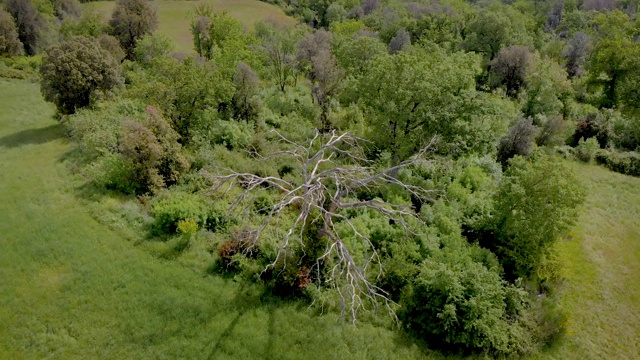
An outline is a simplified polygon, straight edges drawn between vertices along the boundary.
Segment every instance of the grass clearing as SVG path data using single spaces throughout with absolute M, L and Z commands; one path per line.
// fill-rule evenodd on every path
M 569 314 L 568 335 L 559 347 L 548 352 L 541 358 L 566 359 L 629 359 L 638 358 L 640 351 L 640 259 L 640 179 L 615 173 L 599 166 L 578 164 L 572 164 L 587 187 L 588 195 L 578 223 L 570 239 L 559 244 L 558 248 L 564 260 L 567 280 L 562 301 Z
M 294 24 L 296 20 L 288 16 L 279 7 L 256 0 L 216 0 L 194 1 L 164 1 L 160 0 L 151 2 L 156 6 L 159 22 L 158 33 L 169 37 L 174 40 L 177 52 L 194 53 L 192 35 L 190 31 L 190 14 L 198 3 L 206 3 L 214 5 L 214 11 L 225 12 L 241 21 L 250 30 L 255 22 L 263 20 L 272 19 L 279 23 L 286 24 Z M 85 9 L 92 9 L 103 15 L 106 22 L 109 18 L 115 6 L 115 1 L 99 1 L 82 4 Z
M 216 276 L 211 276 L 179 262 L 159 259 L 127 239 L 126 234 L 100 223 L 90 214 L 97 209 L 90 209 L 78 195 L 77 185 L 62 160 L 73 148 L 65 138 L 64 127 L 52 119 L 53 107 L 42 100 L 37 83 L 0 79 L 0 164 L 0 319 L 0 359 L 176 359 L 310 359 L 315 358 L 408 359 L 426 356 L 419 348 L 393 331 L 362 322 L 357 328 L 339 321 L 335 315 L 316 316 L 300 303 L 277 303 L 263 296 L 259 289 Z M 111 197 L 93 206 L 107 208 L 119 200 Z

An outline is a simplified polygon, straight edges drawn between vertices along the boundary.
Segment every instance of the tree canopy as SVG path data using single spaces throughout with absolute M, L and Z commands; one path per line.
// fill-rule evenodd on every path
M 156 11 L 150 4 L 148 0 L 117 0 L 115 8 L 109 21 L 110 33 L 119 40 L 127 55 L 128 60 L 134 58 L 134 50 L 137 44 L 138 40 L 148 34 L 152 33 L 157 29 L 158 23 Z
M 62 114 L 72 114 L 78 109 L 89 105 L 99 91 L 108 91 L 119 85 L 122 81 L 119 72 L 119 65 L 112 57 L 109 52 L 103 49 L 95 39 L 77 36 L 65 41 L 48 49 L 43 56 L 41 71 L 42 78 L 41 87 L 42 94 L 47 101 L 53 102 Z

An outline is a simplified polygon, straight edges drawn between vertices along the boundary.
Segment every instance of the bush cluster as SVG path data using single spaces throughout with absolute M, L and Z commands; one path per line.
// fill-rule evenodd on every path
M 640 155 L 636 152 L 626 152 L 624 153 L 620 152 L 603 150 L 598 152 L 595 157 L 596 163 L 603 165 L 613 171 L 624 174 L 634 176 L 640 176 Z

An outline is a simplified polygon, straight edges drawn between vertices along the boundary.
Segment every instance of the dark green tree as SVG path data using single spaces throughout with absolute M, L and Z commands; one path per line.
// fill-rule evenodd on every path
M 39 49 L 42 33 L 45 29 L 46 25 L 43 17 L 33 5 L 30 0 L 8 0 L 5 5 L 8 12 L 12 15 L 15 20 L 18 32 L 18 37 L 24 46 L 25 51 L 27 55 L 35 55 Z
M 96 39 L 77 36 L 63 42 L 48 49 L 43 56 L 41 70 L 41 90 L 45 100 L 53 102 L 61 114 L 72 114 L 78 109 L 89 105 L 98 91 L 107 91 L 117 86 L 122 82 L 119 72 L 120 66 L 112 57 L 110 53 L 102 48 Z
M 123 121 L 119 144 L 119 150 L 131 170 L 131 187 L 134 192 L 139 193 L 154 192 L 166 186 L 176 183 L 182 173 L 189 169 L 190 165 L 181 152 L 181 146 L 178 142 L 179 135 L 171 127 L 167 121 L 163 119 L 159 111 L 151 106 L 146 109 L 148 116 L 145 121 L 141 122 L 126 119 Z
M 0 10 L 0 56 L 15 56 L 20 54 L 24 51 L 23 46 L 19 39 L 16 25 L 11 15 L 4 11 Z
M 533 55 L 527 47 L 521 46 L 513 46 L 502 48 L 490 64 L 492 83 L 493 86 L 503 85 L 506 89 L 507 95 L 513 98 L 517 98 L 521 88 L 525 85 L 533 60 Z
M 134 50 L 139 39 L 148 34 L 152 33 L 156 30 L 158 23 L 156 11 L 150 4 L 148 0 L 118 0 L 109 22 L 110 28 L 110 34 L 116 37 L 120 42 L 126 53 L 128 59 L 133 60 L 135 55 Z

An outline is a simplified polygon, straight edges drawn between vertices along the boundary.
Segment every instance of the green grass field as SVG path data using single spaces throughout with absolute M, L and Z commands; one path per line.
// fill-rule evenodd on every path
M 242 22 L 250 30 L 254 23 L 261 20 L 272 19 L 279 23 L 290 24 L 295 22 L 294 18 L 288 17 L 279 7 L 256 0 L 215 0 L 193 1 L 159 1 L 152 2 L 157 9 L 159 23 L 158 32 L 173 39 L 176 45 L 176 50 L 180 52 L 193 52 L 193 42 L 190 30 L 190 14 L 197 4 L 202 3 L 214 4 L 214 11 L 225 11 Z M 109 19 L 115 5 L 115 1 L 101 1 L 82 4 L 85 9 L 93 9 L 104 16 L 105 21 Z
M 65 139 L 64 127 L 52 119 L 53 108 L 42 100 L 37 85 L 24 81 L 0 79 L 0 293 L 0 359 L 174 359 L 318 359 L 377 359 L 442 358 L 420 348 L 393 331 L 364 322 L 356 328 L 342 322 L 334 314 L 314 315 L 301 303 L 278 303 L 262 296 L 258 290 L 205 272 L 179 261 L 164 260 L 154 256 L 124 229 L 105 225 L 100 221 L 119 200 L 113 197 L 91 202 L 83 197 L 66 160 L 74 146 Z M 640 179 L 619 175 L 598 167 L 575 164 L 576 169 L 590 190 L 587 204 L 571 237 L 558 246 L 567 264 L 563 303 L 569 313 L 569 333 L 560 344 L 542 354 L 539 359 L 633 359 L 640 353 L 640 262 Z
M 569 312 L 568 335 L 560 347 L 549 352 L 543 358 L 568 359 L 640 359 L 640 179 L 611 172 L 601 167 L 575 164 L 575 168 L 588 189 L 587 201 L 572 237 L 558 246 L 566 265 L 565 269 L 566 285 L 564 291 L 563 304 Z

